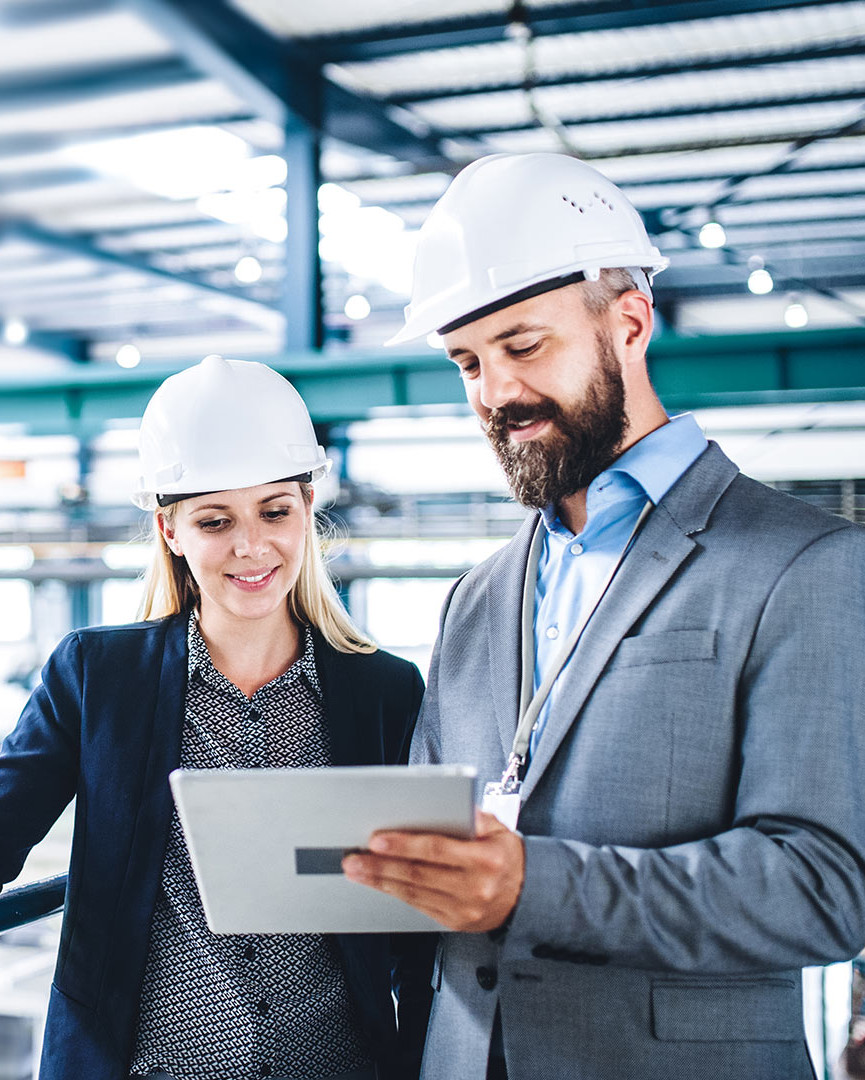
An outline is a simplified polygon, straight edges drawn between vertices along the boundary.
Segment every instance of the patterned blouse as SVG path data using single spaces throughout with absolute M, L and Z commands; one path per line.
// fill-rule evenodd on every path
M 322 1078 L 369 1066 L 372 1061 L 348 993 L 336 945 L 329 936 L 313 934 L 213 935 L 207 926 L 176 809 L 171 822 L 160 888 L 154 910 L 131 1073 L 165 1070 L 178 1080 L 256 1080 L 261 1077 Z M 303 767 L 331 765 L 331 751 L 315 664 L 312 635 L 307 627 L 302 656 L 284 673 L 260 689 L 249 699 L 214 667 L 193 614 L 188 625 L 189 663 L 181 763 L 182 768 Z

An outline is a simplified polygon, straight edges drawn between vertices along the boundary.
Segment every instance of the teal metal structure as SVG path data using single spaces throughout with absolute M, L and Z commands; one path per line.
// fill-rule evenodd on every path
M 779 333 L 686 338 L 672 335 L 658 337 L 649 348 L 649 366 L 655 387 L 667 407 L 673 411 L 711 406 L 819 401 L 865 400 L 865 329 L 853 328 L 845 330 L 817 330 Z M 317 425 L 362 420 L 384 407 L 404 409 L 438 406 L 446 410 L 465 406 L 465 395 L 455 367 L 439 352 L 396 354 L 390 351 L 353 352 L 342 354 L 302 350 L 267 360 L 290 379 L 302 394 Z M 14 424 L 31 434 L 68 434 L 90 439 L 118 418 L 138 419 L 155 387 L 178 366 L 146 366 L 123 372 L 111 365 L 92 364 L 71 366 L 67 371 L 27 375 L 6 374 L 0 383 L 0 424 Z

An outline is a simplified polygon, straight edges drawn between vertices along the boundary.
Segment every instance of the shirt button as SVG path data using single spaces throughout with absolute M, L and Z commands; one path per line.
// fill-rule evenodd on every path
M 243 959 L 250 961 L 256 959 L 257 951 L 255 945 L 251 944 L 248 944 L 245 949 L 243 953 Z
M 490 991 L 494 989 L 497 983 L 497 973 L 495 969 L 483 966 L 477 968 L 476 973 L 476 977 L 479 985 L 483 990 Z
M 553 640 L 559 636 L 559 632 L 557 626 L 550 626 L 545 630 L 545 635 L 548 639 Z
M 570 552 L 575 555 L 579 555 L 583 553 L 584 549 L 583 545 L 580 543 L 573 543 L 570 548 Z
M 253 721 L 257 721 L 260 717 L 259 712 L 255 709 L 251 709 L 248 714 L 248 720 Z
M 270 1065 L 265 1063 L 260 1066 L 259 1071 L 259 1077 L 268 1077 L 272 1075 L 272 1070 Z
M 262 1000 L 258 1002 L 257 1007 L 259 1014 L 263 1015 L 267 1014 L 270 1008 L 270 1003 L 266 1000 Z

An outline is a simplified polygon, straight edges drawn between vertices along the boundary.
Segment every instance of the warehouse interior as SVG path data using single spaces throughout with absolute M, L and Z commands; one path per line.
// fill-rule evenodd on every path
M 316 493 L 334 532 L 330 565 L 352 614 L 383 646 L 427 666 L 442 600 L 455 577 L 506 541 L 522 520 L 437 339 L 389 350 L 382 343 L 402 325 L 418 228 L 451 179 L 468 162 L 490 152 L 556 151 L 590 161 L 626 192 L 671 266 L 655 279 L 656 333 L 648 356 L 652 380 L 669 412 L 690 411 L 746 473 L 855 521 L 865 522 L 865 2 L 858 0 L 421 0 L 303 3 L 298 0 L 0 0 L 0 611 L 0 734 L 11 729 L 47 655 L 64 633 L 80 625 L 133 621 L 140 599 L 148 516 L 132 504 L 137 425 L 148 398 L 165 377 L 211 354 L 264 361 L 292 379 L 335 466 Z M 0 1080 L 31 1080 L 58 930 L 53 918 L 0 935 Z M 807 989 L 811 1056 L 829 1080 L 847 1033 L 850 965 L 810 973 Z M 33 854 L 21 881 L 58 874 L 68 851 L 68 819 Z

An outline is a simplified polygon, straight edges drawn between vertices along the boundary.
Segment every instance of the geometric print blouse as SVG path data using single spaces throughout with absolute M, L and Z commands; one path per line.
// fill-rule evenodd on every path
M 151 930 L 131 1072 L 138 1075 L 162 1069 L 178 1080 L 258 1080 L 263 1077 L 322 1078 L 370 1066 L 372 1060 L 350 999 L 335 942 L 326 934 L 213 935 L 208 929 L 176 809 L 173 813 Z M 287 671 L 248 697 L 215 668 L 192 613 L 188 625 L 189 663 L 181 762 L 183 768 L 304 767 L 331 765 L 332 759 L 310 629 L 305 627 L 303 654 Z

